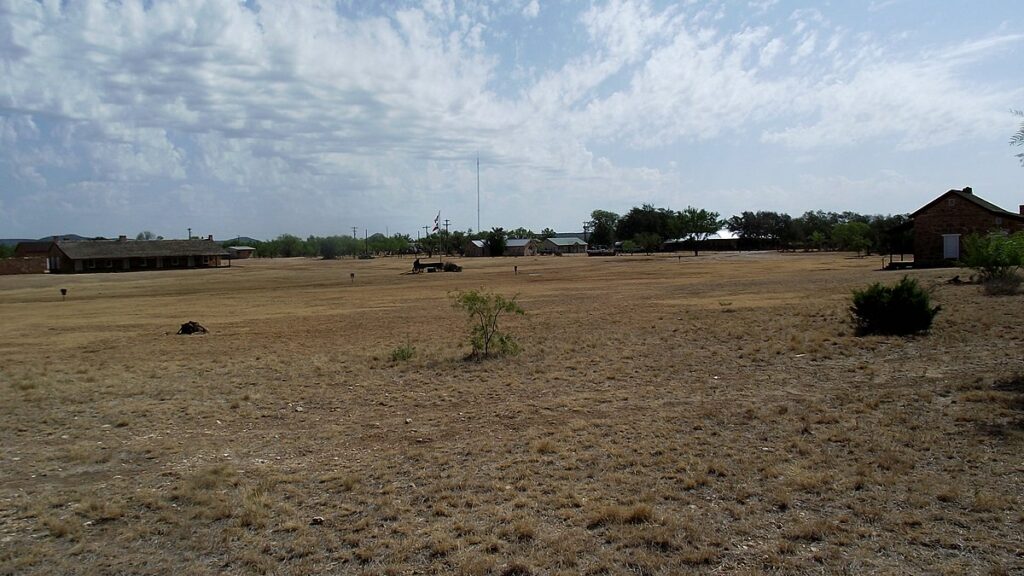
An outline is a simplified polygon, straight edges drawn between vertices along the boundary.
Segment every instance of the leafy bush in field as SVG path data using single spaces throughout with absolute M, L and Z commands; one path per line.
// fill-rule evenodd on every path
M 1019 232 L 1011 236 L 999 233 L 984 235 L 973 234 L 964 238 L 964 253 L 960 263 L 977 271 L 986 295 L 1015 294 L 1018 290 L 1022 281 L 1018 271 L 1024 264 L 1024 232 Z
M 458 291 L 452 295 L 453 307 L 461 309 L 467 314 L 470 328 L 471 357 L 480 358 L 492 355 L 516 355 L 520 349 L 518 342 L 511 336 L 499 330 L 498 321 L 501 316 L 507 314 L 525 314 L 524 310 L 516 303 L 516 296 L 508 299 L 501 295 L 476 290 Z
M 408 344 L 404 344 L 393 349 L 390 356 L 392 362 L 401 362 L 410 360 L 415 354 L 415 347 Z
M 919 286 L 915 279 L 904 276 L 898 283 L 891 287 L 876 283 L 863 290 L 854 290 L 853 295 L 853 304 L 850 309 L 857 327 L 858 334 L 906 335 L 926 331 L 930 328 L 933 319 L 941 307 L 931 307 L 929 292 Z

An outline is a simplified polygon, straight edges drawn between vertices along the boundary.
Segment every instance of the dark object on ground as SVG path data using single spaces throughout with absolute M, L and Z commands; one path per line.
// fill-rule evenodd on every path
M 592 249 L 588 249 L 586 252 L 588 256 L 615 256 L 616 254 L 615 250 L 608 248 L 596 248 Z
M 421 262 L 418 257 L 413 263 L 413 272 L 420 272 L 424 271 L 429 272 L 433 272 L 442 269 L 443 265 L 441 262 Z
M 448 262 L 444 263 L 440 262 L 421 262 L 418 257 L 413 263 L 412 273 L 427 272 L 436 272 L 440 271 L 447 272 L 462 272 L 462 267 L 452 262 Z
M 901 270 L 912 269 L 916 267 L 914 261 L 891 261 L 885 265 L 885 270 Z
M 954 276 L 954 277 L 947 281 L 947 284 L 951 284 L 958 285 L 963 283 L 964 282 L 960 279 L 959 275 Z
M 181 325 L 181 327 L 177 333 L 177 334 L 181 335 L 204 334 L 208 333 L 207 329 L 195 321 L 190 321 Z

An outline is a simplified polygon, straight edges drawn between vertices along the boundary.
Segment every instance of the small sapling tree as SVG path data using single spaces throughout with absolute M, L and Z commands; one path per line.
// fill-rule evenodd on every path
M 1000 233 L 993 233 L 985 235 L 972 234 L 964 238 L 964 252 L 961 261 L 962 265 L 975 269 L 986 293 L 990 295 L 1016 294 L 1022 281 L 1018 271 L 1024 264 L 1024 232 L 1019 232 L 1011 236 Z
M 933 318 L 941 310 L 939 306 L 932 307 L 928 291 L 922 288 L 915 279 L 904 276 L 897 284 L 891 287 L 876 283 L 863 290 L 854 290 L 850 311 L 856 324 L 858 335 L 878 334 L 885 335 L 908 335 L 926 331 L 930 328 Z
M 524 311 L 516 301 L 516 295 L 509 299 L 501 295 L 475 290 L 468 290 L 452 293 L 453 307 L 463 310 L 467 314 L 470 331 L 470 341 L 472 348 L 471 358 L 481 358 L 493 355 L 516 355 L 519 351 L 519 345 L 511 335 L 501 332 L 498 323 L 501 316 L 509 314 L 524 315 Z

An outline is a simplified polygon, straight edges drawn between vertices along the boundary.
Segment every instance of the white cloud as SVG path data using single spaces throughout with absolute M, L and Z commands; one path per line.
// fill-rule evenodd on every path
M 774 63 L 776 59 L 786 48 L 785 43 L 781 38 L 773 38 L 761 48 L 760 52 L 759 65 L 763 67 L 769 67 Z
M 0 192 L 5 208 L 23 215 L 24 226 L 40 226 L 46 217 L 28 208 L 39 194 L 51 200 L 56 212 L 113 214 L 124 222 L 173 214 L 176 202 L 190 218 L 225 218 L 235 233 L 248 233 L 245 218 L 263 230 L 337 232 L 343 218 L 412 219 L 445 203 L 464 225 L 475 220 L 475 179 L 472 160 L 479 151 L 484 161 L 492 214 L 577 221 L 573 211 L 586 202 L 684 201 L 673 193 L 688 176 L 672 164 L 631 160 L 636 152 L 749 138 L 811 154 L 815 149 L 894 140 L 897 150 L 911 150 L 999 133 L 1004 142 L 1005 110 L 1024 98 L 1021 88 L 977 81 L 970 68 L 994 54 L 1007 54 L 1024 42 L 1022 35 L 996 34 L 933 44 L 917 53 L 899 52 L 852 25 L 836 26 L 819 10 L 797 10 L 783 23 L 755 14 L 774 11 L 774 0 L 753 1 L 741 24 L 730 23 L 727 2 L 660 7 L 646 0 L 609 0 L 582 7 L 565 38 L 544 38 L 543 55 L 506 74 L 515 56 L 504 54 L 505 18 L 521 27 L 546 31 L 557 7 L 528 2 L 430 0 L 398 10 L 363 6 L 358 13 L 342 12 L 328 1 L 264 2 L 256 12 L 233 0 L 199 0 L 42 2 L 0 1 L 0 174 L 17 184 Z M 229 198 L 244 198 L 245 211 L 233 212 Z
M 535 18 L 539 15 L 540 11 L 540 4 L 538 0 L 530 0 L 527 5 L 523 8 L 522 12 L 523 16 L 529 19 Z

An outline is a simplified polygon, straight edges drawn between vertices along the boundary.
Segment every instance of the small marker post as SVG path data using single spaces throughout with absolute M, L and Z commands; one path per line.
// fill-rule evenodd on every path
M 62 301 L 65 301 L 68 290 L 67 288 L 61 288 L 60 291 L 62 297 Z
M 350 274 L 350 280 L 352 284 L 354 284 L 355 274 L 356 273 L 352 272 Z

